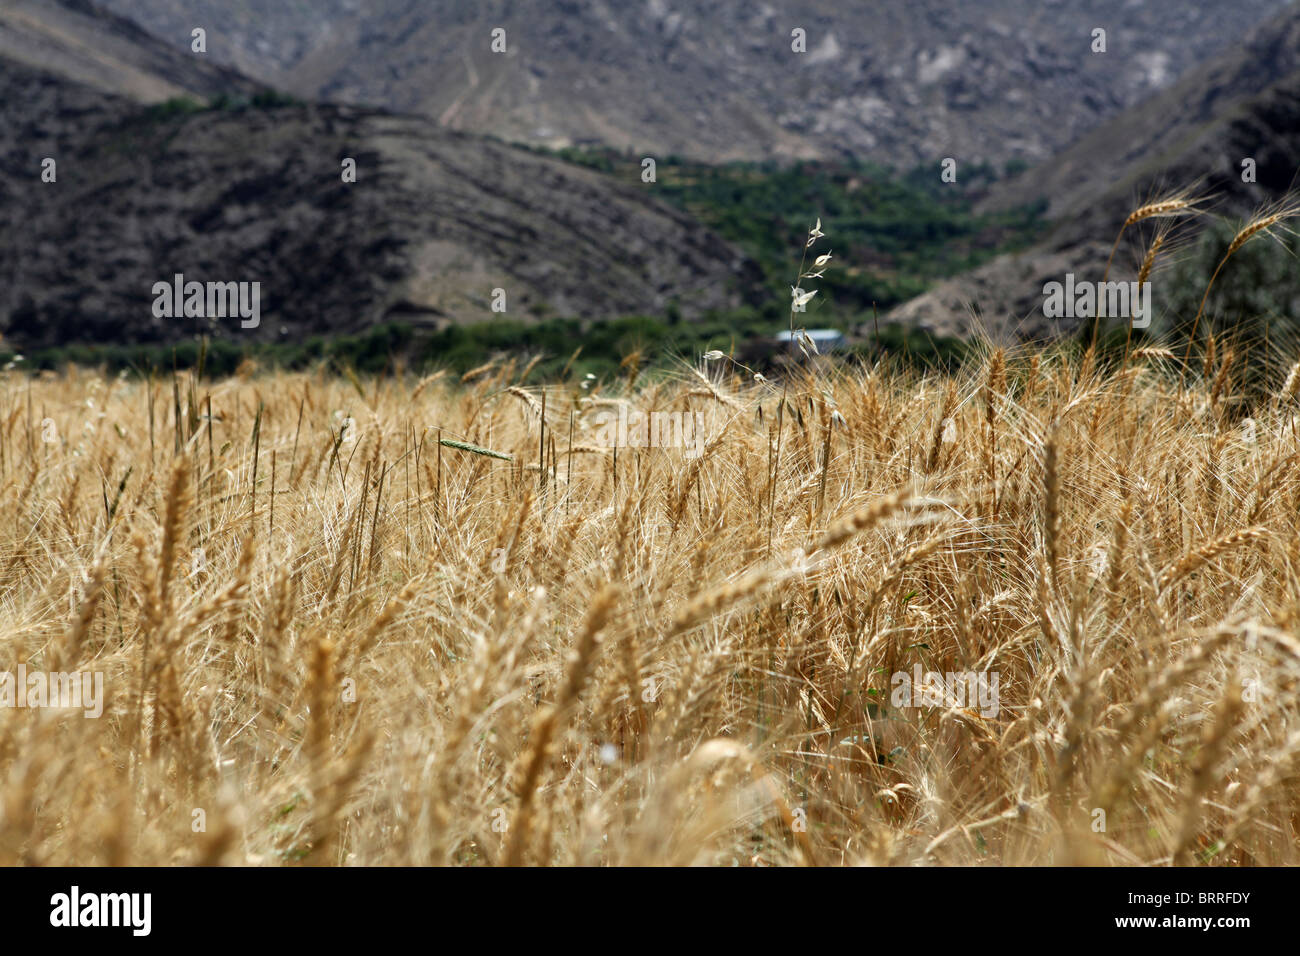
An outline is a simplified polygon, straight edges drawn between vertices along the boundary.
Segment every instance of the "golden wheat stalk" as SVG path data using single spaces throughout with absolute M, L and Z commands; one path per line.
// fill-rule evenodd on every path
M 1184 358 L 1184 366 L 1188 362 L 1208 297 L 1220 272 L 1233 255 L 1254 238 L 1274 235 L 1273 231 L 1282 227 L 1288 221 L 1300 213 L 1300 202 L 1289 198 L 1280 201 L 1270 208 L 1257 213 L 1235 234 L 1226 252 L 1217 265 L 1205 289 L 1196 314 Z
M 1148 219 L 1187 215 L 1197 212 L 1202 199 L 1190 197 L 1185 190 L 1169 196 L 1146 203 L 1134 209 L 1122 224 L 1110 251 L 1103 276 L 1103 282 L 1107 281 L 1113 259 L 1123 235 L 1128 228 Z

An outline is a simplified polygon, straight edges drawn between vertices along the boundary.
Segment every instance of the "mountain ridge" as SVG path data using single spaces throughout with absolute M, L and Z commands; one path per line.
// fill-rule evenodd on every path
M 233 0 L 105 0 L 170 38 L 183 38 L 194 25 L 207 25 L 214 55 L 302 98 L 371 104 L 425 115 L 453 127 L 551 147 L 594 145 L 720 161 L 858 156 L 905 168 L 952 156 L 969 163 L 1044 160 L 1103 120 L 1162 88 L 1284 6 L 1285 0 L 1206 0 L 1169 11 L 1124 0 L 1099 0 L 1084 11 L 1069 3 L 1015 0 L 957 6 L 941 0 L 878 3 L 808 0 L 753 4 L 743 0 L 655 0 L 637 5 L 596 0 L 553 0 L 521 6 L 508 0 L 484 0 L 470 9 L 452 0 L 413 5 L 402 0 L 317 0 L 310 17 L 297 10 Z M 1107 53 L 1092 53 L 1092 30 L 1107 30 Z M 491 52 L 492 30 L 504 30 L 505 53 Z M 794 30 L 804 30 L 804 53 L 793 53 Z
M 1100 278 L 1116 233 L 1130 212 L 1142 203 L 1178 190 L 1213 199 L 1207 210 L 1227 220 L 1240 220 L 1297 187 L 1300 161 L 1300 8 L 1293 7 L 1257 29 L 1248 39 L 1172 89 L 1106 123 L 1050 162 L 996 186 L 979 208 L 987 212 L 1028 202 L 1045 201 L 1054 228 L 1044 240 L 1025 251 L 1000 256 L 967 274 L 950 279 L 888 313 L 887 318 L 941 335 L 966 334 L 974 323 L 996 337 L 1049 337 L 1069 333 L 1077 323 L 1047 320 L 1041 314 L 1043 283 L 1061 280 L 1068 272 Z M 1133 279 L 1141 253 L 1134 248 L 1135 231 L 1117 256 L 1111 278 Z M 1242 159 L 1255 160 L 1255 182 L 1243 181 Z
M 36 69 L 140 102 L 154 103 L 185 95 L 208 99 L 222 94 L 252 96 L 269 88 L 239 72 L 159 40 L 133 21 L 89 0 L 61 0 L 41 2 L 34 0 L 7 0 L 0 10 L 0 56 Z
M 101 342 L 170 343 L 201 334 L 269 342 L 355 332 L 391 321 L 436 327 L 488 318 L 558 314 L 584 318 L 662 313 L 674 305 L 684 317 L 743 304 L 752 293 L 755 264 L 694 219 L 640 189 L 559 160 L 383 109 L 238 98 L 219 86 L 211 105 L 172 97 L 144 104 L 123 93 L 116 74 L 95 76 L 102 88 L 18 60 L 0 53 L 0 122 L 13 134 L 0 145 L 0 209 L 9 228 L 0 233 L 0 334 L 12 345 L 34 348 Z M 197 281 L 262 282 L 265 319 L 257 329 L 241 330 L 236 323 L 162 322 L 152 315 L 152 286 L 179 273 Z M 342 164 L 349 157 L 357 162 L 356 183 L 344 182 Z M 42 182 L 44 160 L 55 160 L 55 182 Z M 231 92 L 265 89 L 236 78 Z M 76 0 L 78 17 L 97 10 Z

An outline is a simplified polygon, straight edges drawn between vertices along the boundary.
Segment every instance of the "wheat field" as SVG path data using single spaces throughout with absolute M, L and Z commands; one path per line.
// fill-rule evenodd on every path
M 716 357 L 666 376 L 529 385 L 528 369 L 503 359 L 464 376 L 359 378 L 246 370 L 227 380 L 6 372 L 0 395 L 0 591 L 4 668 L 103 674 L 103 716 L 66 708 L 0 707 L 0 864 L 507 865 L 1297 864 L 1300 639 L 1299 365 L 1247 405 L 1236 383 L 1241 355 L 1214 345 L 1184 382 L 1173 352 L 1148 348 L 1115 365 L 1066 349 L 992 349 L 960 373 L 921 373 L 889 360 L 853 367 L 812 362 L 778 385 Z M 598 443 L 594 415 L 616 407 L 701 414 L 705 451 Z M 998 706 L 896 705 L 895 674 L 997 673 Z

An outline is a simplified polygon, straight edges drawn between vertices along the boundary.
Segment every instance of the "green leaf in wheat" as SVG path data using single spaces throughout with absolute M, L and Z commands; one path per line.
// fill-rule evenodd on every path
M 511 455 L 491 450 L 469 443 L 457 441 L 449 439 L 441 439 L 440 444 L 444 446 L 472 453 L 491 457 L 508 461 L 514 461 Z

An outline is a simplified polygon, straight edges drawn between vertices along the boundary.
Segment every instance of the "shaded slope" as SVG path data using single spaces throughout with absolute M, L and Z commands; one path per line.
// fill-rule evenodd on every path
M 439 129 L 425 120 L 342 106 L 293 106 L 174 114 L 163 108 L 144 108 L 0 59 L 0 97 L 7 122 L 23 132 L 3 153 L 5 188 L 0 212 L 9 227 L 0 234 L 0 330 L 10 342 L 28 347 L 86 342 L 168 342 L 199 333 L 267 339 L 360 330 L 384 319 L 439 323 L 488 317 L 494 288 L 505 289 L 507 317 L 524 318 L 541 309 L 582 317 L 661 312 L 677 299 L 685 316 L 738 304 L 754 279 L 753 264 L 686 215 L 592 172 L 483 139 Z M 152 286 L 178 272 L 197 282 L 261 282 L 263 319 L 258 329 L 241 330 L 237 320 L 154 319 Z M 58 157 L 58 183 L 40 183 L 39 156 Z M 357 159 L 358 183 L 341 182 L 340 160 Z
M 1237 220 L 1296 186 L 1300 160 L 1300 10 L 1291 10 L 1255 32 L 1245 45 L 1210 64 L 1204 72 L 1105 125 L 1060 156 L 999 187 L 983 206 L 986 212 L 1029 201 L 1045 200 L 1055 225 L 1049 237 L 1028 251 L 1001 257 L 964 276 L 952 279 L 893 311 L 889 318 L 944 334 L 968 334 L 972 309 L 991 331 L 1038 337 L 1068 332 L 1077 323 L 1070 319 L 1059 325 L 1041 317 L 1042 285 L 1070 273 L 1099 280 L 1115 234 L 1132 209 L 1147 199 L 1182 186 L 1215 195 L 1214 214 Z M 1132 278 L 1136 252 L 1122 248 L 1111 278 Z M 1242 181 L 1242 159 L 1256 161 L 1257 182 Z

